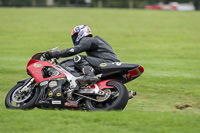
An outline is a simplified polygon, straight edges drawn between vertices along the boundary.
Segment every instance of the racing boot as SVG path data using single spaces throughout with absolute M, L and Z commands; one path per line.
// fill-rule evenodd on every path
M 90 84 L 96 83 L 99 79 L 98 78 L 94 73 L 94 69 L 90 66 L 84 66 L 82 69 L 82 71 L 84 75 L 85 76 L 79 79 L 76 80 L 80 83 L 81 86 L 88 86 Z

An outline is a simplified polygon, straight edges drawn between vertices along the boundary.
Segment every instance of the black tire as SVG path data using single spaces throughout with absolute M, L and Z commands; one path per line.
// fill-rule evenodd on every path
M 11 109 L 33 109 L 35 107 L 35 103 L 39 94 L 39 88 L 37 87 L 35 87 L 31 93 L 30 97 L 18 106 L 17 105 L 17 104 L 13 102 L 15 101 L 12 101 L 12 96 L 15 91 L 16 90 L 23 86 L 24 83 L 22 82 L 18 83 L 16 83 L 18 84 L 14 86 L 8 93 L 5 99 L 5 104 L 6 108 Z M 13 103 L 16 104 L 16 105 L 13 105 Z
M 110 90 L 117 92 L 118 90 L 118 96 L 116 97 L 112 97 L 112 94 L 109 99 L 110 100 L 106 100 L 105 102 L 98 102 L 87 99 L 86 100 L 86 108 L 89 112 L 89 110 L 95 111 L 102 110 L 123 110 L 127 104 L 128 100 L 128 93 L 127 89 L 122 83 L 115 81 L 109 81 L 107 84 L 107 86 L 111 86 L 115 87 Z M 101 107 L 98 107 L 98 104 L 101 104 Z

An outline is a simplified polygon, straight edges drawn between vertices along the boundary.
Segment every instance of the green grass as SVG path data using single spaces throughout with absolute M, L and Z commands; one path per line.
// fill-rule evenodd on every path
M 142 132 L 163 133 L 175 132 L 182 133 L 195 133 L 200 132 L 200 68 L 200 31 L 200 12 L 153 11 L 121 9 L 101 9 L 79 8 L 0 8 L 0 91 L 0 132 L 7 132 L 69 132 L 134 132 L 138 133 Z M 12 110 L 7 110 L 4 104 L 4 100 L 7 93 L 16 83 L 17 81 L 29 77 L 26 73 L 26 64 L 33 54 L 45 51 L 59 45 L 61 50 L 72 46 L 70 34 L 75 25 L 86 24 L 91 28 L 94 35 L 99 35 L 110 43 L 122 62 L 133 63 L 142 65 L 145 70 L 142 76 L 126 85 L 129 90 L 137 91 L 138 95 L 134 99 L 130 100 L 126 108 L 121 112 L 116 111 L 102 112 L 90 112 L 62 110 L 45 110 L 35 109 L 30 111 Z M 184 106 L 185 104 L 192 106 L 181 110 L 176 108 L 178 106 Z

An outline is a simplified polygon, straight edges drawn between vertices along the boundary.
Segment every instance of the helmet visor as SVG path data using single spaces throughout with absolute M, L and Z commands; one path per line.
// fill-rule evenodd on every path
M 74 45 L 75 45 L 75 41 L 77 37 L 78 33 L 76 33 L 72 35 L 72 40 Z

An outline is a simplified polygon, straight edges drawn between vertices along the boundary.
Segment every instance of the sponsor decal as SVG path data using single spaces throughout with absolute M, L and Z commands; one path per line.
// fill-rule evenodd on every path
M 60 93 L 55 94 L 59 97 L 60 95 L 61 97 L 61 93 Z
M 41 100 L 40 99 L 39 104 L 45 103 L 49 104 L 49 101 L 45 101 Z
M 35 63 L 34 66 L 35 68 L 40 67 L 43 65 L 41 64 Z
M 119 66 L 123 63 L 119 62 L 113 62 L 115 63 L 111 63 L 116 65 Z
M 61 104 L 61 101 L 59 100 L 54 101 L 56 100 L 52 101 L 52 104 Z
M 66 78 L 64 78 L 57 78 L 57 80 L 62 80 Z
M 78 104 L 76 103 L 72 103 L 66 102 L 65 101 L 64 106 L 71 107 L 78 107 Z
M 53 92 L 51 91 L 49 91 L 48 96 L 51 97 L 53 96 Z
M 105 63 L 101 63 L 100 66 L 102 67 L 106 67 L 108 65 Z
M 43 81 L 45 82 L 41 82 L 40 85 L 41 86 L 47 85 L 48 83 L 48 81 Z
M 49 86 L 51 88 L 53 88 L 57 86 L 57 81 L 50 81 Z
M 123 63 L 120 62 L 116 62 L 116 65 L 119 66 Z
M 38 73 L 40 71 L 34 71 L 31 73 Z

